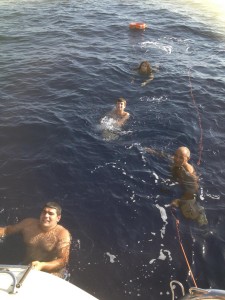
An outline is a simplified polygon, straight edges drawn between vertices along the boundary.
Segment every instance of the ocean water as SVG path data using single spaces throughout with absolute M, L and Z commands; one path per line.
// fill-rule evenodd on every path
M 224 226 L 225 220 L 224 153 L 225 127 L 224 123 L 225 65 L 225 8 L 222 1 L 144 0 L 109 1 L 41 0 L 0 0 L 0 182 L 0 222 L 2 226 L 13 223 L 30 216 L 38 217 L 41 206 L 48 200 L 58 200 L 63 208 L 62 224 L 70 230 L 73 240 L 69 268 L 71 282 L 102 300 L 140 299 L 145 300 L 172 299 L 169 284 L 171 280 L 180 280 L 184 285 L 186 290 L 193 285 L 179 242 L 174 218 L 168 205 L 179 193 L 179 189 L 171 180 L 170 167 L 167 161 L 147 154 L 143 147 L 150 146 L 172 154 L 181 144 L 191 149 L 191 161 L 200 176 L 200 201 L 205 210 L 209 223 L 205 229 L 190 221 L 185 220 L 176 212 L 180 222 L 180 235 L 198 287 L 225 289 L 225 239 Z M 127 99 L 127 109 L 132 117 L 121 130 L 105 136 L 99 122 L 113 107 L 118 96 Z M 147 60 L 158 69 L 152 82 L 144 87 L 140 86 L 142 80 L 133 69 L 143 60 Z M 1 263 L 8 262 L 18 255 L 19 249 L 7 247 L 4 242 L 0 244 Z M 129 30 L 129 23 L 134 21 L 145 22 L 149 27 L 145 30 Z

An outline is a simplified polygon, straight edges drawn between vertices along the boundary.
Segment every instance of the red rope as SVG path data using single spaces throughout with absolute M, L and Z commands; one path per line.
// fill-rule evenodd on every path
M 181 240 L 179 228 L 179 221 L 175 216 L 172 210 L 171 208 L 172 214 L 174 216 L 176 223 L 177 234 L 179 242 L 181 248 L 186 262 L 190 273 L 194 284 L 197 289 L 197 285 L 193 274 L 191 268 L 186 254 Z
M 199 150 L 199 158 L 197 164 L 200 165 L 201 161 L 203 146 L 203 135 L 202 122 L 200 113 L 194 97 L 193 92 L 191 80 L 191 73 L 189 68 L 189 78 L 190 88 L 190 92 L 192 99 L 193 104 L 195 107 L 197 113 L 199 126 L 200 130 L 200 136 L 198 148 Z

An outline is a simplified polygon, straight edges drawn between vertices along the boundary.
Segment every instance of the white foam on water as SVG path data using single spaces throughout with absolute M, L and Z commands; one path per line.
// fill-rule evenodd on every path
M 103 130 L 109 130 L 116 131 L 114 130 L 118 131 L 119 130 L 119 126 L 117 125 L 117 121 L 114 119 L 110 117 L 106 116 L 102 118 L 100 122 L 100 128 Z
M 159 260 L 166 261 L 164 260 L 169 259 L 169 261 L 173 261 L 172 260 L 171 252 L 168 250 L 164 249 L 160 249 L 158 258 L 152 259 L 149 261 L 149 264 L 153 264 L 157 259 Z
M 157 183 L 159 178 L 159 177 L 155 172 L 151 173 L 153 174 L 156 179 L 155 178 L 155 183 Z
M 161 50 L 169 54 L 173 53 L 172 52 L 172 46 L 170 45 L 166 45 L 160 42 L 156 41 L 145 41 L 147 42 L 142 42 L 141 44 L 141 48 L 147 49 L 152 48 L 160 49 Z
M 111 263 L 115 263 L 116 256 L 112 254 L 111 254 L 108 252 L 106 252 L 106 255 L 109 256 L 110 262 Z
M 212 199 L 219 200 L 220 200 L 220 195 L 215 195 L 208 193 L 206 193 L 206 197 L 207 196 Z
M 154 205 L 159 209 L 161 217 L 164 223 L 164 224 L 161 229 L 160 232 L 161 230 L 161 236 L 163 240 L 165 233 L 167 223 L 168 224 L 167 220 L 167 216 L 165 208 L 158 205 L 158 204 Z

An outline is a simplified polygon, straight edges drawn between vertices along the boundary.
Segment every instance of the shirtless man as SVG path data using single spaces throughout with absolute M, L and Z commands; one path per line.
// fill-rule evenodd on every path
M 117 122 L 115 123 L 119 126 L 125 125 L 124 124 L 128 119 L 130 115 L 128 112 L 125 112 L 126 104 L 126 100 L 123 98 L 119 98 L 116 103 L 116 106 L 114 110 L 107 115 L 112 118 Z
M 61 220 L 61 207 L 56 202 L 47 202 L 43 208 L 39 219 L 29 218 L 25 219 L 14 225 L 9 225 L 5 227 L 0 227 L 0 237 L 4 237 L 12 234 L 21 233 L 26 246 L 26 255 L 24 263 L 32 265 L 34 269 L 35 269 L 51 273 L 60 277 L 62 277 L 69 259 L 70 246 L 71 242 L 71 237 L 69 231 L 57 223 Z
M 146 148 L 147 152 L 171 159 L 173 161 L 172 170 L 172 174 L 175 180 L 177 180 L 181 186 L 183 190 L 182 196 L 178 199 L 174 199 L 171 203 L 172 206 L 179 207 L 182 213 L 186 218 L 190 219 L 195 220 L 201 225 L 206 225 L 208 222 L 204 212 L 204 208 L 199 205 L 196 201 L 197 194 L 199 187 L 198 178 L 192 165 L 188 163 L 190 156 L 190 150 L 186 147 L 179 147 L 176 151 L 173 157 L 168 156 L 162 152 L 159 152 L 151 148 Z

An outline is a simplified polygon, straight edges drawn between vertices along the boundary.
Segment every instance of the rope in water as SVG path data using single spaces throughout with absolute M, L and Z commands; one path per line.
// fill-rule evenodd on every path
M 175 216 L 172 210 L 171 208 L 171 210 L 172 214 L 175 219 L 176 224 L 177 234 L 179 242 L 181 248 L 186 262 L 190 273 L 192 279 L 195 286 L 196 288 L 197 286 L 197 285 L 192 271 L 190 265 L 186 254 L 181 240 L 179 228 L 179 221 Z
M 198 118 L 198 122 L 200 131 L 200 135 L 198 148 L 199 152 L 199 158 L 197 164 L 200 165 L 201 161 L 203 146 L 203 135 L 202 122 L 200 113 L 197 105 L 195 99 L 193 92 L 192 84 L 191 79 L 191 72 L 189 67 L 189 73 L 188 71 L 189 77 L 190 89 L 190 93 L 192 98 L 193 106 L 194 104 L 197 114 Z

